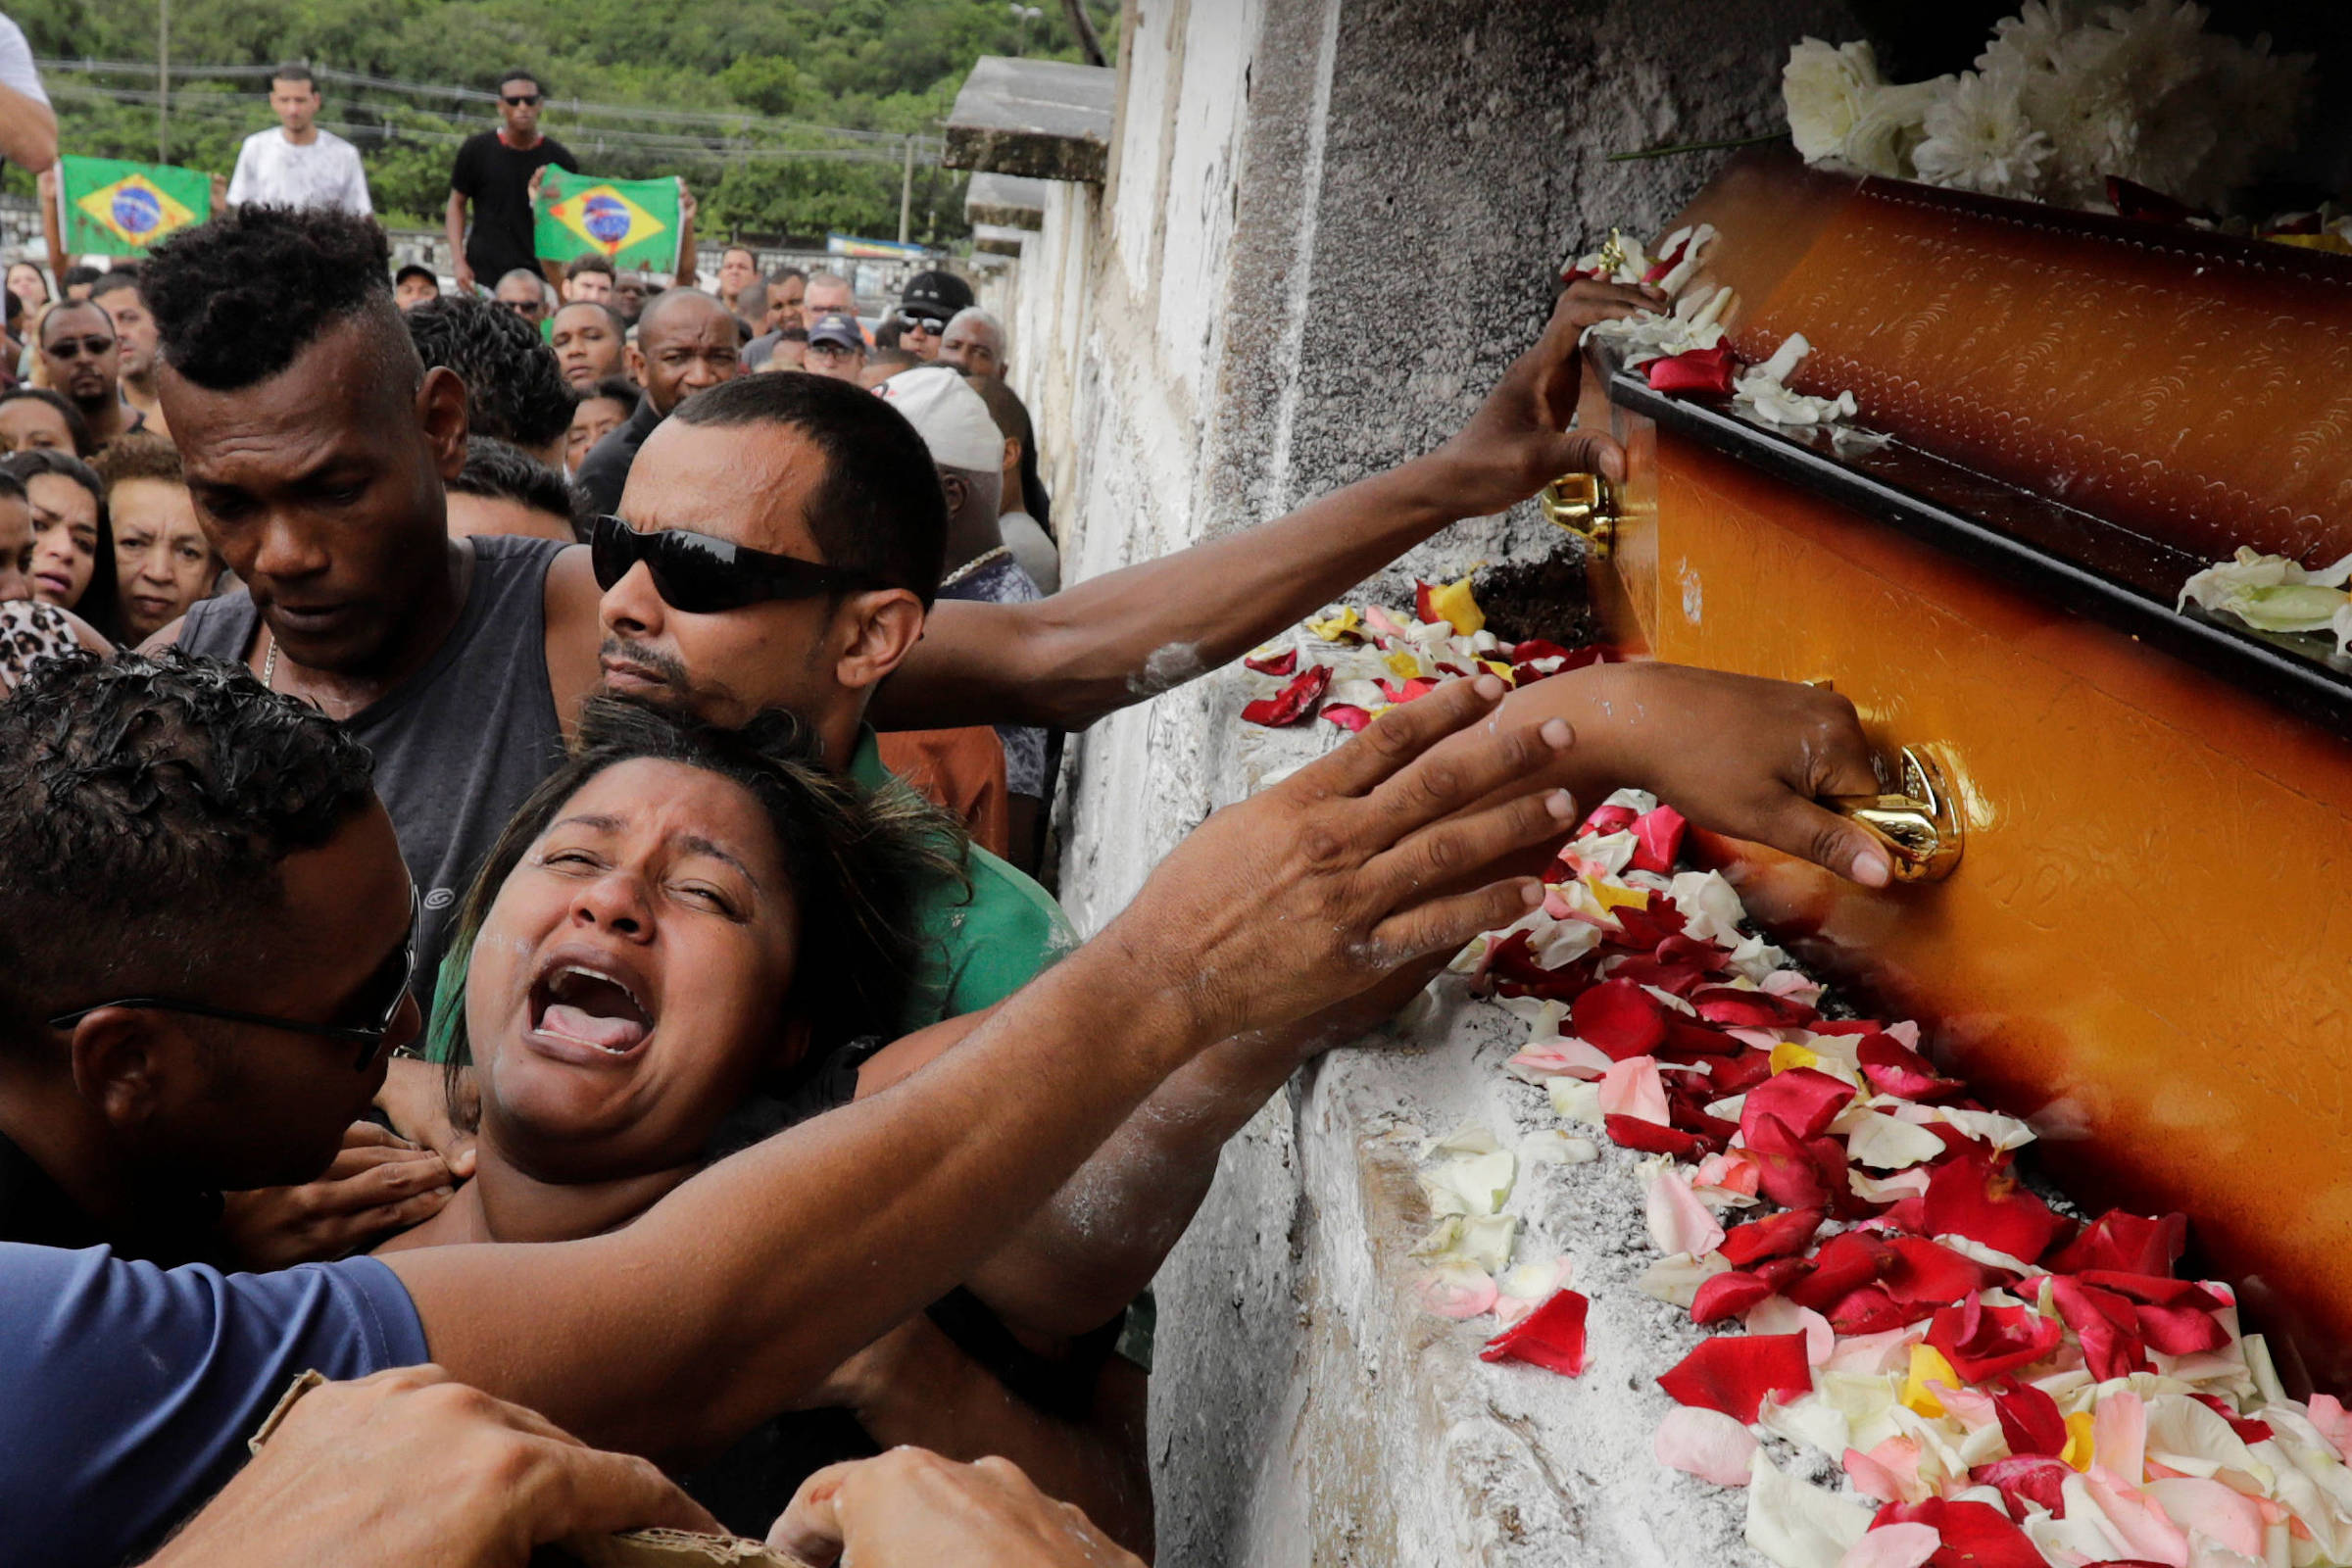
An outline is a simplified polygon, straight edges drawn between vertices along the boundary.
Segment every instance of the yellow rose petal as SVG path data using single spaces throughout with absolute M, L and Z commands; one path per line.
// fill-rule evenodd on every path
M 1649 896 L 1646 890 L 1627 887 L 1590 875 L 1583 879 L 1604 912 L 1620 907 L 1646 908 Z
M 1945 1357 L 1932 1347 L 1920 1343 L 1911 1347 L 1908 1372 L 1901 1402 L 1916 1413 L 1929 1418 L 1939 1418 L 1945 1414 L 1944 1408 L 1926 1385 L 1931 1382 L 1940 1383 L 1949 1388 L 1961 1387 L 1961 1381 Z
M 1811 1068 L 1820 1066 L 1821 1057 L 1809 1049 L 1793 1043 L 1782 1042 L 1773 1048 L 1770 1057 L 1770 1069 L 1775 1075 L 1797 1068 Z
M 1486 618 L 1473 594 L 1470 576 L 1433 589 L 1429 594 L 1430 607 L 1449 624 L 1458 635 L 1472 636 L 1485 627 Z
M 2069 1437 L 2060 1456 L 2062 1461 L 2079 1472 L 2086 1472 L 2093 1461 L 2093 1430 L 2094 1420 L 2092 1412 L 2086 1410 L 2068 1415 L 2065 1422 Z
M 1356 633 L 1362 624 L 1361 612 L 1355 607 L 1343 607 L 1341 613 L 1323 620 L 1309 620 L 1305 623 L 1308 630 L 1325 642 L 1336 642 L 1347 636 Z

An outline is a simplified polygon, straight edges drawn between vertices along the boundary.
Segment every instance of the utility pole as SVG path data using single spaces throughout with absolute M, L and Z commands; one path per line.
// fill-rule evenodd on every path
M 169 163 L 170 22 L 170 0 L 158 0 L 158 103 L 157 116 L 158 163 Z
M 910 134 L 906 138 L 898 240 L 903 244 L 908 241 L 910 233 L 911 184 L 914 158 L 915 138 Z

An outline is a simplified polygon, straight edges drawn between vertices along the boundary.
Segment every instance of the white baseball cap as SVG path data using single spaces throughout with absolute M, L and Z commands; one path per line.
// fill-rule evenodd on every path
M 950 367 L 924 366 L 889 377 L 874 388 L 875 394 L 892 403 L 913 425 L 927 445 L 936 464 L 944 466 L 994 473 L 1003 467 L 1004 439 L 984 400 L 957 370 Z

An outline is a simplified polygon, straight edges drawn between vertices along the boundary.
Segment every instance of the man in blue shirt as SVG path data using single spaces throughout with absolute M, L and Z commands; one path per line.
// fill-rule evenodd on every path
M 0 1245 L 0 1513 L 11 1561 L 103 1567 L 147 1550 L 238 1469 L 247 1440 L 299 1372 L 348 1379 L 430 1358 L 459 1380 L 542 1413 L 590 1444 L 675 1461 L 710 1452 L 799 1398 L 862 1345 L 978 1271 L 1165 1078 L 1228 1036 L 1288 1025 L 1365 987 L 1392 967 L 1516 917 L 1542 891 L 1523 877 L 1448 897 L 1432 891 L 1434 866 L 1484 865 L 1558 829 L 1564 801 L 1542 788 L 1482 811 L 1448 808 L 1558 771 L 1566 726 L 1482 723 L 1503 693 L 1488 678 L 1434 693 L 1252 801 L 1218 814 L 1165 862 L 1117 920 L 907 1080 L 710 1167 L 624 1229 L 576 1243 L 438 1248 L 248 1276 L 129 1259 L 107 1247 Z M 135 1239 L 142 1208 L 227 1187 L 316 1177 L 417 1020 L 408 985 L 417 908 L 388 819 L 367 785 L 366 755 L 318 711 L 268 691 L 252 672 L 173 653 L 52 663 L 0 711 L 0 1133 L 50 1187 L 35 1198 L 106 1239 Z M 1052 1087 L 1005 1097 L 1003 1082 Z

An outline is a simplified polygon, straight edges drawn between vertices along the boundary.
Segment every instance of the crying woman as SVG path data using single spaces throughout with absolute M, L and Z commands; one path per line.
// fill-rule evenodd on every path
M 625 1225 L 730 1147 L 874 1090 L 961 1035 L 969 1020 L 953 1020 L 882 1052 L 919 958 L 910 908 L 916 887 L 949 871 L 958 840 L 910 791 L 870 794 L 820 767 L 813 740 L 789 714 L 768 714 L 737 733 L 616 699 L 591 700 L 571 758 L 528 799 L 498 841 L 461 910 L 455 943 L 471 954 L 457 1043 L 478 1092 L 477 1174 L 432 1218 L 380 1250 L 466 1243 L 572 1241 Z M 685 1484 L 729 1526 L 761 1535 L 803 1476 L 825 1463 L 910 1442 L 962 1458 L 1001 1453 L 1124 1539 L 1149 1542 L 1149 1491 L 1142 1474 L 1143 1374 L 1099 1346 L 1040 1343 L 960 1291 L 844 1364 L 805 1410 L 773 1420 Z M 874 1172 L 877 1200 L 886 1200 L 889 1172 Z

